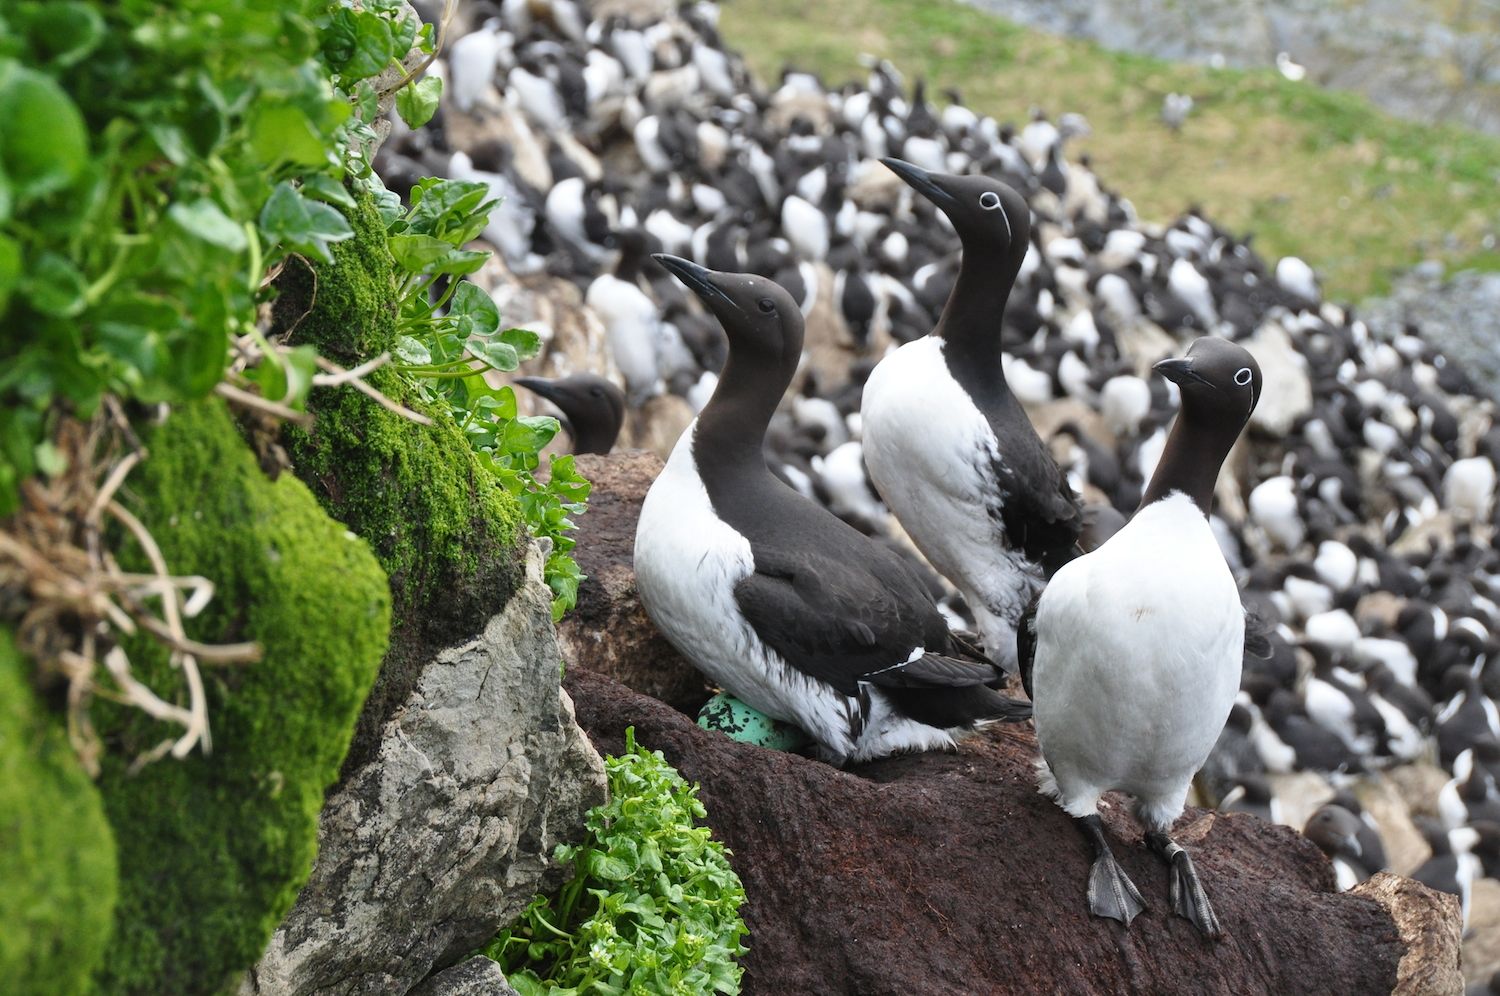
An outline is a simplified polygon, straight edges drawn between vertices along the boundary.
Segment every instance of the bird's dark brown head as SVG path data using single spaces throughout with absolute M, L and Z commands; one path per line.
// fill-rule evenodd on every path
M 1030 211 L 1024 199 L 1006 184 L 986 176 L 933 173 L 900 159 L 886 158 L 882 162 L 947 216 L 962 240 L 967 251 L 986 249 L 1008 259 L 1018 268 L 1026 250 L 1030 231 Z

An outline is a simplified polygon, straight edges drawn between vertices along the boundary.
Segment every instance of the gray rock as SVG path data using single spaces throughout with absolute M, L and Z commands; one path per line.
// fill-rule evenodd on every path
M 1373 331 L 1385 337 L 1400 334 L 1408 323 L 1420 327 L 1422 338 L 1439 347 L 1448 362 L 1457 364 L 1490 398 L 1500 398 L 1500 351 L 1495 348 L 1500 339 L 1500 274 L 1462 271 L 1443 282 L 1440 268 L 1429 267 L 1411 272 L 1397 281 L 1388 297 L 1366 301 L 1357 312 Z
M 1359 3 L 1331 3 L 1326 0 L 1065 0 L 966 0 L 969 4 L 1017 22 L 1059 34 L 1092 40 L 1107 48 L 1202 64 L 1270 68 L 1282 51 L 1306 69 L 1306 80 L 1329 88 L 1360 92 L 1389 113 L 1421 121 L 1441 120 L 1500 134 L 1500 93 L 1495 86 L 1500 64 L 1500 9 L 1493 4 L 1442 6 L 1415 0 L 1363 0 Z
M 560 690 L 560 656 L 536 546 L 531 547 L 525 584 L 475 640 L 442 652 L 422 673 L 415 691 L 384 727 L 375 760 L 352 772 L 326 802 L 320 818 L 319 852 L 311 877 L 262 959 L 242 984 L 240 994 L 404 994 L 437 967 L 467 956 L 518 915 L 534 894 L 558 888 L 566 874 L 549 859 L 558 842 L 581 838 L 584 813 L 606 799 L 602 760 L 575 723 L 571 700 Z
M 430 977 L 416 988 L 410 991 L 409 996 L 519 996 L 508 983 L 498 964 L 485 957 L 474 957 Z

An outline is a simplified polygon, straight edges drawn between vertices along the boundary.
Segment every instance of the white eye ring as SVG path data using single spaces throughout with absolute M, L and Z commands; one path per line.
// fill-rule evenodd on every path
M 997 192 L 991 191 L 986 191 L 979 197 L 979 203 L 982 208 L 986 210 L 993 210 L 1001 207 L 1001 199 Z
M 1252 373 L 1249 367 L 1239 369 L 1234 376 L 1234 382 L 1238 385 L 1243 386 L 1250 383 L 1252 379 Z

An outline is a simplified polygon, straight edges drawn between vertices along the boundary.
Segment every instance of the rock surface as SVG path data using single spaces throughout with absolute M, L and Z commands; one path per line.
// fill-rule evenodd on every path
M 432 976 L 411 992 L 408 996 L 517 996 L 516 992 L 508 983 L 499 965 L 487 958 L 481 956 L 472 958 Z
M 633 547 L 641 502 L 664 462 L 654 454 L 646 451 L 624 451 L 605 456 L 585 455 L 577 458 L 577 469 L 593 483 L 588 513 L 580 517 L 574 556 L 588 578 L 580 586 L 577 608 L 559 624 L 558 633 L 565 661 L 608 675 L 629 687 L 693 714 L 711 695 L 700 672 L 682 657 L 654 626 L 638 599 L 633 570 Z
M 1365 301 L 1357 313 L 1376 331 L 1384 335 L 1400 334 L 1408 324 L 1420 326 L 1423 336 L 1444 352 L 1447 362 L 1455 363 L 1492 398 L 1500 398 L 1500 352 L 1494 347 L 1500 336 L 1500 274 L 1463 271 L 1444 279 L 1441 265 L 1433 261 L 1420 266 L 1397 280 L 1388 297 Z
M 1356 886 L 1348 895 L 1372 899 L 1388 909 L 1407 949 L 1398 966 L 1396 984 L 1392 990 L 1393 996 L 1460 992 L 1464 985 L 1459 956 L 1461 930 L 1458 897 L 1434 891 L 1412 880 L 1387 873 L 1377 873 L 1374 877 Z
M 1064 814 L 1034 790 L 1034 741 L 1028 731 L 1005 726 L 967 740 L 957 753 L 897 757 L 843 772 L 810 760 L 740 744 L 696 727 L 689 719 L 600 675 L 573 667 L 564 679 L 584 727 L 600 751 L 620 751 L 627 725 L 644 746 L 660 749 L 687 779 L 699 782 L 714 833 L 727 843 L 750 898 L 743 914 L 751 930 L 744 993 L 954 994 L 1028 992 L 1389 992 L 1401 981 L 1436 978 L 1459 963 L 1454 910 L 1414 883 L 1392 879 L 1403 899 L 1395 922 L 1383 899 L 1336 893 L 1330 864 L 1296 832 L 1248 817 L 1189 810 L 1177 838 L 1191 848 L 1228 933 L 1221 945 L 1209 946 L 1186 921 L 1169 914 L 1166 873 L 1117 804 L 1104 815 L 1119 858 L 1151 906 L 1129 930 L 1088 916 L 1084 898 L 1089 849 Z
M 557 843 L 580 836 L 584 813 L 606 798 L 602 761 L 575 724 L 570 701 L 556 685 L 559 655 L 550 618 L 550 593 L 541 580 L 539 557 L 533 546 L 523 587 L 474 640 L 443 652 L 421 673 L 416 688 L 383 728 L 374 760 L 349 774 L 323 808 L 314 873 L 262 959 L 241 988 L 241 994 L 405 993 L 436 968 L 469 954 L 518 914 L 536 892 L 556 889 L 564 873 L 548 860 Z

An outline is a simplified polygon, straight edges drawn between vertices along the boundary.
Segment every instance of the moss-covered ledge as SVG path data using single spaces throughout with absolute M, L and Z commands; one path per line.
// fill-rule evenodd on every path
M 521 582 L 525 535 L 518 504 L 483 468 L 458 427 L 446 416 L 435 417 L 433 426 L 418 426 L 352 389 L 315 389 L 308 407 L 317 417 L 311 431 L 288 428 L 284 436 L 296 471 L 332 515 L 369 542 L 389 576 L 394 611 L 390 650 L 362 716 L 345 767 L 346 773 L 372 758 L 381 725 L 415 688 L 419 669 L 439 651 L 473 636 L 504 607 Z M 291 344 L 313 343 L 322 355 L 351 366 L 396 347 L 396 283 L 384 225 L 367 196 L 349 213 L 356 237 L 334 246 L 334 264 L 313 266 L 296 259 L 278 280 L 277 326 Z M 381 368 L 367 379 L 376 389 L 414 410 L 423 410 L 399 373 Z
M 324 792 L 336 780 L 358 713 L 386 649 L 391 610 L 385 575 L 365 544 L 324 512 L 303 484 L 289 473 L 268 481 L 222 402 L 212 399 L 180 407 L 161 425 L 143 432 L 150 456 L 129 478 L 125 500 L 152 532 L 172 570 L 212 578 L 217 594 L 202 615 L 188 622 L 189 636 L 210 643 L 258 640 L 265 654 L 259 663 L 203 667 L 213 752 L 163 759 L 131 775 L 131 761 L 173 733 L 137 711 L 97 701 L 92 712 L 106 747 L 99 787 L 119 847 L 120 889 L 113 939 L 95 983 L 102 993 L 212 993 L 223 989 L 258 957 L 311 871 Z M 158 644 L 137 638 L 125 644 L 136 673 L 151 687 L 166 692 L 182 682 Z M 122 535 L 116 542 L 126 569 L 146 569 L 145 557 Z
M 61 719 L 43 707 L 29 684 L 32 665 L 18 653 L 9 631 L 0 627 L 0 990 L 37 996 L 67 996 L 84 992 L 109 938 L 117 890 L 116 850 L 98 792 L 83 772 L 64 733 Z

